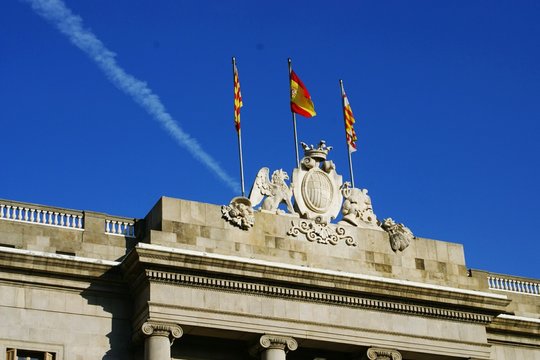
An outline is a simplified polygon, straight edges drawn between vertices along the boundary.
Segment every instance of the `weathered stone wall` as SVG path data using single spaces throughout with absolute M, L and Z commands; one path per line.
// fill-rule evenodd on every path
M 234 227 L 221 218 L 221 210 L 219 206 L 163 197 L 147 216 L 147 234 L 144 241 L 154 244 L 252 258 L 250 257 L 312 267 L 366 274 L 452 286 L 472 288 L 476 287 L 476 280 L 468 278 L 462 245 L 420 238 L 415 239 L 404 252 L 394 252 L 391 248 L 387 233 L 381 230 L 363 229 L 346 225 L 342 226 L 357 242 L 357 246 L 347 246 L 344 241 L 334 245 L 308 241 L 302 233 L 297 237 L 287 235 L 293 221 L 299 221 L 296 217 L 259 212 L 255 214 L 255 226 L 247 231 Z
M 38 274 L 48 265 L 39 265 L 28 256 L 28 270 L 13 272 L 13 268 L 24 265 L 21 261 L 11 261 L 3 254 L 1 259 L 4 268 L 13 266 L 9 272 L 0 271 L 0 316 L 2 324 L 0 328 L 0 359 L 4 359 L 6 348 L 47 351 L 55 353 L 58 360 L 115 359 L 131 359 L 129 341 L 131 334 L 130 306 L 125 288 L 119 287 L 117 281 L 109 285 L 99 278 L 83 280 L 78 278 L 89 270 L 77 271 L 77 262 L 71 261 L 68 267 L 63 265 L 65 276 L 50 274 L 44 276 Z M 51 263 L 56 260 L 46 260 Z
M 141 324 L 150 321 L 182 325 L 187 337 L 186 344 L 177 338 L 172 349 L 172 358 L 195 359 L 221 356 L 216 349 L 201 348 L 208 339 L 218 338 L 224 352 L 233 344 L 250 347 L 264 333 L 278 333 L 297 338 L 300 348 L 296 360 L 312 359 L 329 350 L 327 358 L 348 358 L 357 353 L 361 357 L 369 346 L 377 345 L 401 350 L 404 359 L 450 359 L 473 358 L 494 360 L 539 359 L 540 347 L 540 296 L 490 289 L 487 280 L 490 273 L 474 270 L 469 274 L 466 268 L 463 245 L 417 237 L 402 253 L 392 251 L 387 233 L 381 230 L 343 226 L 358 245 L 349 247 L 342 239 L 335 245 L 312 242 L 303 235 L 286 235 L 298 217 L 256 212 L 254 227 L 245 232 L 223 220 L 220 206 L 163 197 L 139 225 L 138 238 L 107 234 L 105 221 L 116 218 L 105 214 L 79 211 L 84 215 L 84 227 L 79 229 L 29 223 L 19 219 L 0 219 L 0 358 L 4 359 L 7 348 L 37 349 L 55 352 L 58 360 L 115 359 L 143 359 L 144 343 Z M 245 350 L 235 350 L 230 358 L 249 357 Z M 35 206 L 60 213 L 66 210 Z M 512 277 L 523 282 L 532 280 Z

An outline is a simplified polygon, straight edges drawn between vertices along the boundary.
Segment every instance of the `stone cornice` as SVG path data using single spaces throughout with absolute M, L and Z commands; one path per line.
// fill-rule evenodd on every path
M 379 277 L 318 269 L 244 258 L 179 249 L 169 248 L 147 244 L 138 244 L 126 260 L 130 268 L 136 265 L 141 269 L 169 268 L 168 276 L 206 273 L 208 278 L 225 280 L 240 277 L 247 283 L 256 284 L 260 282 L 280 284 L 276 288 L 288 289 L 295 294 L 302 291 L 293 288 L 308 288 L 340 298 L 348 297 L 334 294 L 341 293 L 354 294 L 354 297 L 381 298 L 405 304 L 429 303 L 435 307 L 467 309 L 467 312 L 483 314 L 481 322 L 489 321 L 487 316 L 494 316 L 502 313 L 510 301 L 506 296 L 481 292 Z M 241 282 L 230 280 L 230 288 L 242 288 Z M 157 273 L 152 276 L 159 280 Z M 407 304 L 403 311 L 408 311 Z M 208 286 L 215 286 L 209 282 Z M 180 278 L 178 281 L 187 281 Z
M 162 282 L 187 286 L 208 288 L 217 291 L 235 291 L 244 294 L 284 297 L 293 301 L 306 301 L 377 310 L 401 313 L 414 314 L 419 316 L 439 318 L 468 322 L 487 324 L 494 318 L 489 315 L 438 307 L 385 300 L 372 299 L 364 297 L 335 294 L 335 293 L 302 289 L 234 280 L 230 280 L 193 275 L 182 274 L 152 270 L 146 270 L 146 278 L 150 281 Z
M 118 265 L 120 263 L 111 261 L 87 258 L 43 252 L 0 247 L 0 267 L 6 269 L 10 269 L 27 273 L 62 274 L 63 276 L 91 278 L 101 277 L 107 272 Z
M 495 318 L 491 324 L 487 328 L 487 332 L 498 333 L 511 333 L 522 336 L 532 336 L 538 339 L 540 338 L 540 319 L 528 318 L 504 314 L 501 314 Z

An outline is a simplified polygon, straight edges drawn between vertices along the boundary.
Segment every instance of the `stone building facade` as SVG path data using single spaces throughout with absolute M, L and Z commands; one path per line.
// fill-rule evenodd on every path
M 395 250 L 387 232 L 377 227 L 360 227 L 344 224 L 338 227 L 317 229 L 318 221 L 262 211 L 253 213 L 253 223 L 245 229 L 227 220 L 220 206 L 162 197 L 144 219 L 128 219 L 87 211 L 78 211 L 10 201 L 0 202 L 0 360 L 25 359 L 86 360 L 91 359 L 161 360 L 170 359 L 197 360 L 210 359 L 319 360 L 364 359 L 375 360 L 540 359 L 540 281 L 466 268 L 463 245 L 421 238 L 414 238 L 406 249 Z M 337 238 L 327 233 L 337 230 Z

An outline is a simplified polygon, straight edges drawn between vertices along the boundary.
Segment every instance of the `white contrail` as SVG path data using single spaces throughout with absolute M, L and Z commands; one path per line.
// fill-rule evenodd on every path
M 118 88 L 127 94 L 165 128 L 171 136 L 195 158 L 212 170 L 225 184 L 236 192 L 239 188 L 239 184 L 224 171 L 214 158 L 204 151 L 198 141 L 182 130 L 165 108 L 158 96 L 148 87 L 146 83 L 125 72 L 117 63 L 115 59 L 116 54 L 106 48 L 104 44 L 89 30 L 84 28 L 82 18 L 72 13 L 62 0 L 20 0 L 30 4 L 35 12 L 56 26 L 58 30 L 68 37 L 71 42 L 89 56 L 105 74 L 108 79 Z

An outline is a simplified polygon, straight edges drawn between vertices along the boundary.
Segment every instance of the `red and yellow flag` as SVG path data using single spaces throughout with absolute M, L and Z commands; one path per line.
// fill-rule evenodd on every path
M 243 105 L 241 92 L 240 87 L 238 72 L 236 65 L 236 63 L 234 63 L 233 67 L 234 89 L 234 115 L 235 127 L 238 133 L 240 130 L 240 109 Z
M 310 118 L 316 115 L 313 102 L 312 103 L 311 97 L 307 89 L 303 83 L 295 73 L 295 72 L 291 70 L 290 75 L 291 107 L 291 111 L 305 117 Z
M 354 129 L 354 125 L 355 121 L 353 113 L 347 97 L 344 91 L 342 92 L 343 102 L 343 109 L 345 125 L 346 139 L 350 152 L 353 152 L 357 150 L 356 145 L 357 137 Z

